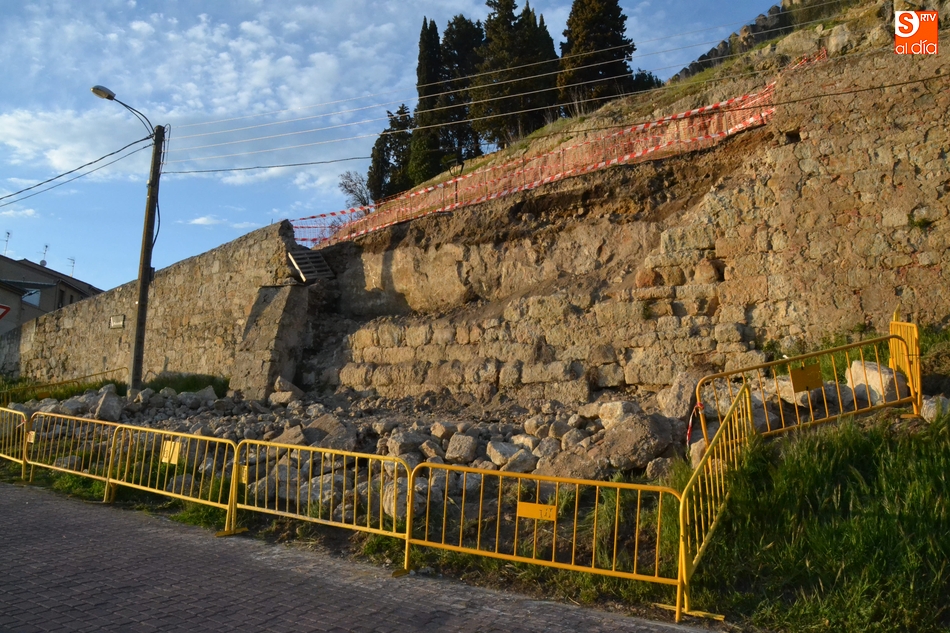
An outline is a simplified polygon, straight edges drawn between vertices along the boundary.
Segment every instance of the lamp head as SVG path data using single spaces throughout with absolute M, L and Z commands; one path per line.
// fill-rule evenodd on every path
M 91 88 L 91 91 L 98 97 L 104 99 L 110 100 L 114 100 L 116 96 L 114 92 L 107 88 L 100 85 L 96 85 Z

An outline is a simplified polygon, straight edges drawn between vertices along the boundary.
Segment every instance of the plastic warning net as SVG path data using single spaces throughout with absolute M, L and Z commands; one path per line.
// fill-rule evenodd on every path
M 531 189 L 566 178 L 617 165 L 658 159 L 706 148 L 742 131 L 765 124 L 774 113 L 774 81 L 759 91 L 637 125 L 609 130 L 548 152 L 518 158 L 501 164 L 490 166 L 422 188 L 406 192 L 373 205 L 292 220 L 297 241 L 317 248 L 352 239 L 398 224 L 434 214 L 448 212 Z M 818 56 L 801 59 L 792 68 L 822 60 L 826 57 L 823 50 Z

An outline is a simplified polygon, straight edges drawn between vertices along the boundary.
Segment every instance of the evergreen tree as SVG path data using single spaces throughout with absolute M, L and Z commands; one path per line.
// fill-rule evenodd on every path
M 409 166 L 411 151 L 411 130 L 413 126 L 413 119 L 407 106 L 403 104 L 395 113 L 387 112 L 390 124 L 377 139 L 371 153 L 371 162 L 367 175 L 366 184 L 374 200 L 378 201 L 411 188 L 413 184 L 409 174 Z
M 581 111 L 597 107 L 604 101 L 595 101 L 633 92 L 636 87 L 627 61 L 636 48 L 632 41 L 625 37 L 626 18 L 621 9 L 617 0 L 574 0 L 567 23 L 567 28 L 563 33 L 566 40 L 561 46 L 561 72 L 558 76 L 559 96 L 562 104 L 577 104 Z
M 524 135 L 542 127 L 555 115 L 554 107 L 557 102 L 558 95 L 556 87 L 558 64 L 558 59 L 553 40 L 545 25 L 543 15 L 538 18 L 527 2 L 524 10 L 519 18 L 519 28 L 524 49 L 522 55 L 526 63 L 543 61 L 549 63 L 537 64 L 526 69 L 528 76 L 535 75 L 524 82 L 522 92 L 530 93 L 520 98 L 517 110 L 525 110 L 523 114 L 519 115 L 519 127 Z
M 443 91 L 442 81 L 443 75 L 440 40 L 437 26 L 434 20 L 429 22 L 424 18 L 420 36 L 417 69 L 417 92 L 419 97 L 414 117 L 414 122 L 416 129 L 412 134 L 409 174 L 414 185 L 428 180 L 441 172 L 441 161 L 443 154 L 440 148 L 440 130 L 434 126 L 443 123 L 443 110 L 435 110 L 438 100 L 437 95 Z
M 442 128 L 440 145 L 446 153 L 445 158 L 458 162 L 476 157 L 482 154 L 478 134 L 469 122 L 471 97 L 469 91 L 471 84 L 470 76 L 476 73 L 481 60 L 479 51 L 484 42 L 484 31 L 480 22 L 473 22 L 461 15 L 456 15 L 448 24 L 443 34 L 441 48 L 444 77 L 444 94 L 439 97 L 438 105 L 441 113 L 441 119 L 446 125 Z
M 472 116 L 482 118 L 472 124 L 486 139 L 499 144 L 504 144 L 528 134 L 543 125 L 546 116 L 551 116 L 543 110 L 521 113 L 525 109 L 543 108 L 554 103 L 554 98 L 544 92 L 527 93 L 554 86 L 551 77 L 535 77 L 556 68 L 553 41 L 542 19 L 538 21 L 536 14 L 527 3 L 520 16 L 516 16 L 517 5 L 514 0 L 487 0 L 487 4 L 492 11 L 486 20 L 485 27 L 486 42 L 482 50 L 483 60 L 478 69 L 483 75 L 474 79 L 472 92 L 474 102 L 471 108 Z M 552 62 L 518 68 L 536 62 Z

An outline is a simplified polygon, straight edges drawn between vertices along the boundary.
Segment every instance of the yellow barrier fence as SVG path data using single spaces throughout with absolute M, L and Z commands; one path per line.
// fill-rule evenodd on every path
M 680 494 L 671 488 L 655 485 L 583 480 L 484 470 L 443 464 L 421 463 L 413 471 L 409 508 L 410 534 L 406 550 L 406 566 L 408 570 L 412 544 L 564 569 L 677 586 L 680 582 L 677 516 Z
M 244 439 L 239 445 L 233 480 L 237 481 L 235 508 L 278 515 L 338 527 L 406 539 L 405 517 L 409 476 L 408 464 L 399 458 L 312 447 Z
M 0 407 L 0 457 L 22 465 L 23 469 L 21 476 L 25 479 L 25 441 L 28 430 L 28 421 L 26 415 L 20 412 Z
M 119 382 L 128 380 L 128 369 L 123 367 L 60 382 L 40 384 L 34 383 L 18 386 L 8 390 L 0 391 L 0 407 L 5 407 L 14 402 L 23 402 L 33 399 L 41 399 L 49 397 L 61 390 L 79 388 L 96 385 L 106 382 Z
M 218 535 L 236 534 L 232 473 L 237 449 L 236 443 L 225 439 L 125 425 L 116 427 L 110 454 L 105 502 L 112 501 L 117 485 L 155 493 L 185 501 L 218 508 L 226 511 L 225 527 Z
M 563 569 L 655 583 L 676 588 L 676 621 L 684 614 L 707 615 L 690 609 L 689 585 L 727 502 L 731 471 L 739 465 L 753 428 L 754 409 L 748 384 L 740 386 L 702 460 L 683 492 L 659 485 L 574 479 L 486 470 L 424 462 L 412 470 L 399 458 L 252 440 L 235 444 L 229 440 L 38 412 L 26 422 L 21 436 L 23 463 L 104 481 L 104 501 L 111 500 L 118 485 L 226 510 L 225 529 L 218 535 L 235 534 L 237 510 L 254 511 L 405 539 L 405 570 L 410 568 L 412 545 L 423 546 Z M 15 439 L 5 445 L 15 455 Z
M 83 476 L 104 482 L 108 480 L 109 462 L 114 435 L 119 424 L 92 419 L 37 412 L 31 418 L 26 438 L 26 460 L 31 469 L 38 467 Z
M 753 422 L 759 433 L 768 436 L 834 420 L 843 415 L 864 413 L 887 407 L 910 405 L 919 413 L 919 381 L 907 377 L 908 360 L 895 371 L 888 363 L 896 358 L 913 358 L 907 342 L 899 336 L 892 334 L 825 350 L 706 376 L 697 383 L 696 394 L 704 439 L 709 442 L 710 429 L 724 419 L 742 384 L 749 383 Z
M 922 403 L 922 387 L 921 358 L 919 336 L 919 332 L 916 324 L 897 321 L 897 312 L 889 326 L 890 334 L 899 337 L 907 344 L 902 346 L 897 340 L 892 340 L 889 347 L 891 366 L 892 370 L 902 372 L 910 383 L 911 392 L 916 395 L 915 413 L 919 414 Z
M 677 622 L 681 612 L 700 614 L 691 611 L 689 591 L 690 581 L 709 544 L 729 495 L 730 473 L 740 466 L 751 437 L 756 432 L 753 423 L 753 413 L 749 386 L 745 383 L 739 390 L 716 434 L 708 445 L 703 457 L 683 491 L 679 517 L 681 550 L 680 555 L 680 575 L 683 580 L 679 587 L 677 598 Z

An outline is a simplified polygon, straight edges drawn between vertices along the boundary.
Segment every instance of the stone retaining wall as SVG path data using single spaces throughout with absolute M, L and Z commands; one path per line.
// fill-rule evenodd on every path
M 277 340 L 288 336 L 287 328 L 279 327 L 285 314 L 306 311 L 306 289 L 282 287 L 292 282 L 286 252 L 293 243 L 292 227 L 286 222 L 263 228 L 206 253 L 182 261 L 157 272 L 151 285 L 144 358 L 145 380 L 163 372 L 176 372 L 231 376 L 237 355 L 256 357 L 258 362 L 243 362 L 244 369 L 238 382 L 245 388 L 268 381 L 261 375 L 286 370 L 286 358 L 272 363 L 269 358 Z M 132 282 L 30 321 L 0 340 L 0 361 L 3 373 L 27 377 L 43 382 L 65 380 L 130 365 L 135 318 L 136 282 Z M 277 299 L 278 310 L 272 315 L 266 308 Z M 125 324 L 120 327 L 109 327 L 114 316 Z M 295 363 L 290 355 L 291 375 Z

